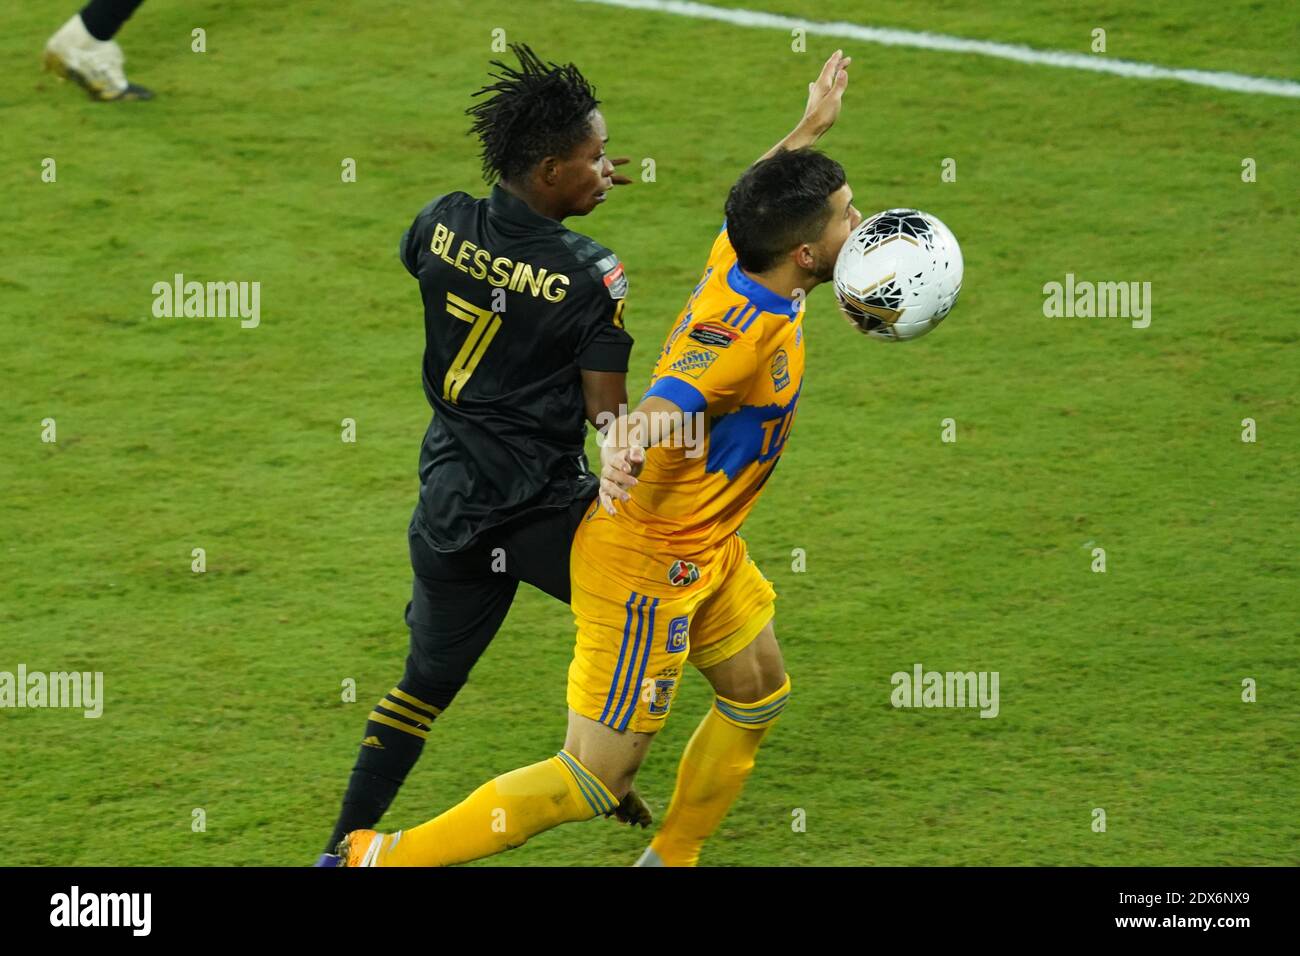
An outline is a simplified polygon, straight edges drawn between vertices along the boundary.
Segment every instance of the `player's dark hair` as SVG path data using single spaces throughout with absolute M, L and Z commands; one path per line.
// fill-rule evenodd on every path
M 784 150 L 751 166 L 732 187 L 725 208 L 729 237 L 742 269 L 752 272 L 763 272 L 777 264 L 782 256 L 801 244 L 814 242 L 822 235 L 832 211 L 828 197 L 846 184 L 845 172 L 838 162 L 811 148 Z
M 485 181 L 491 185 L 497 178 L 512 180 L 522 177 L 546 156 L 568 156 L 591 132 L 589 115 L 598 105 L 594 89 L 573 63 L 562 66 L 555 63 L 544 64 L 527 45 L 511 43 L 509 47 L 519 60 L 518 69 L 498 60 L 491 63 L 500 71 L 490 74 L 496 81 L 475 92 L 474 97 L 492 94 L 465 111 L 474 118 L 470 132 L 477 135 L 481 142 L 482 169 Z

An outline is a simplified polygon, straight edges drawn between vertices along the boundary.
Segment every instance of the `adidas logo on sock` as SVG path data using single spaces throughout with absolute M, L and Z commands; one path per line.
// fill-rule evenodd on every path
M 362 742 L 362 746 L 371 747 L 377 749 L 386 749 L 377 736 L 372 735 L 365 738 Z

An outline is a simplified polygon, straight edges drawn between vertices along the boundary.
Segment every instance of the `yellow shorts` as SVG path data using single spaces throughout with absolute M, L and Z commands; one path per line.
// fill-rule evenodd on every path
M 707 562 L 710 574 L 677 588 L 667 583 L 682 563 L 670 554 L 663 558 L 664 579 L 634 590 L 614 578 L 598 541 L 574 547 L 571 557 L 572 608 L 577 626 L 575 654 L 569 670 L 567 700 L 570 709 L 619 731 L 654 733 L 663 725 L 687 662 L 704 669 L 730 658 L 750 644 L 774 615 L 775 590 L 749 557 L 744 540 L 733 534 Z M 690 580 L 689 566 L 677 579 Z

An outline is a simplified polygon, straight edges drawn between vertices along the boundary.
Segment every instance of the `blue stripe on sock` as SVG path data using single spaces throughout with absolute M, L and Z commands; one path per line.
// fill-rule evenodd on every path
M 720 699 L 715 698 L 715 705 L 719 712 L 738 722 L 755 724 L 769 722 L 777 717 L 785 708 L 789 695 L 787 694 L 773 702 L 756 709 L 739 708 L 725 703 Z
M 605 812 L 602 808 L 603 801 L 599 792 L 594 790 L 589 783 L 585 781 L 576 762 L 566 752 L 562 751 L 556 754 L 565 764 L 574 778 L 580 791 L 592 809 L 598 814 Z
M 574 758 L 562 750 L 558 755 L 563 759 L 570 769 L 582 789 L 585 783 L 586 792 L 591 793 L 588 799 L 598 813 L 603 813 L 613 809 L 615 805 L 612 801 L 607 789 Z

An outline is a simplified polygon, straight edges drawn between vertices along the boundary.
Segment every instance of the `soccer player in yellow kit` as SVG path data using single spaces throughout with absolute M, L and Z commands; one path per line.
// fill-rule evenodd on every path
M 569 725 L 565 746 L 555 757 L 497 777 L 440 816 L 414 829 L 386 836 L 367 829 L 350 833 L 338 850 L 348 866 L 425 866 L 465 862 L 515 847 L 550 827 L 610 812 L 627 794 L 650 743 L 667 716 L 686 662 L 700 670 L 715 690 L 715 701 L 684 752 L 674 793 L 662 827 L 639 862 L 643 865 L 694 865 L 704 843 L 739 794 L 760 744 L 786 705 L 791 688 L 773 628 L 775 592 L 754 564 L 737 532 L 774 467 L 792 428 L 804 371 L 803 298 L 814 286 L 830 280 L 839 250 L 860 219 L 840 164 L 809 148 L 836 122 L 846 84 L 849 59 L 837 50 L 810 89 L 801 123 L 742 176 L 728 195 L 725 224 L 714 242 L 705 272 L 667 338 L 647 393 L 635 411 L 616 420 L 603 434 L 601 496 L 578 529 L 571 556 L 572 603 L 578 631 L 568 684 Z M 703 448 L 686 440 L 700 421 L 708 422 Z

